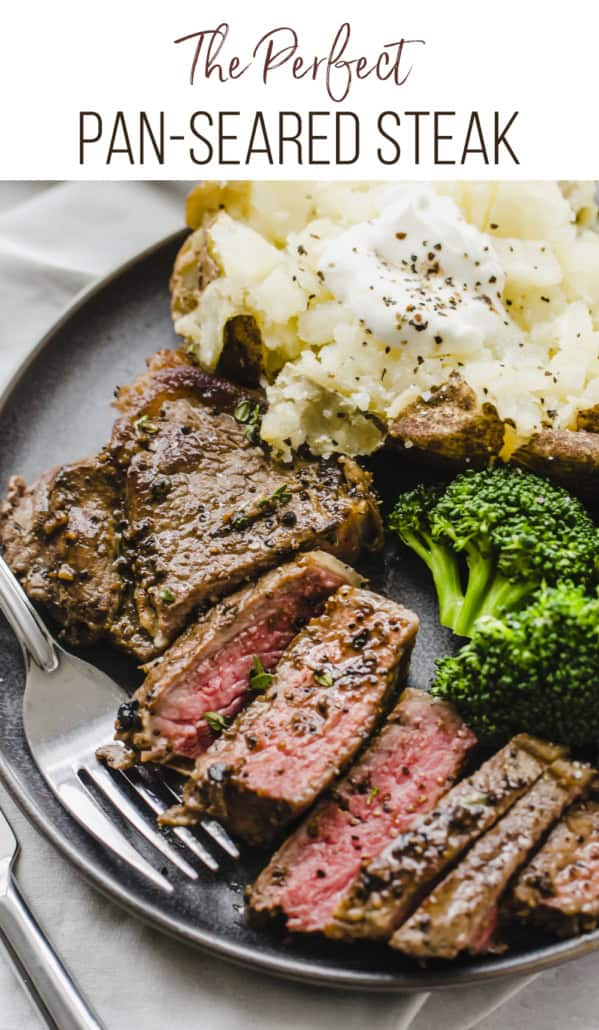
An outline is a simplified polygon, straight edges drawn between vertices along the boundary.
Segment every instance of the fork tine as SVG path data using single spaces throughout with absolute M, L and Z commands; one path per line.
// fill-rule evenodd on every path
M 187 877 L 194 880 L 198 879 L 198 873 L 158 831 L 149 826 L 137 808 L 124 793 L 120 791 L 108 770 L 98 764 L 96 767 L 85 765 L 82 768 L 98 788 L 120 813 L 123 817 L 159 851 L 183 872 Z
M 214 820 L 204 819 L 199 824 L 204 831 L 231 857 L 236 860 L 240 858 L 240 853 L 236 845 L 222 826 Z M 166 780 L 161 779 L 161 783 L 174 800 L 181 802 L 181 796 L 171 783 Z
M 172 892 L 174 887 L 140 855 L 106 815 L 82 781 L 74 773 L 68 778 L 53 786 L 63 804 L 83 828 L 93 835 L 96 840 L 110 849 L 120 858 L 162 890 Z
M 240 853 L 237 847 L 220 823 L 213 820 L 209 820 L 205 819 L 200 821 L 201 828 L 217 843 L 231 857 L 235 859 L 240 859 Z
M 211 871 L 216 872 L 219 868 L 218 862 L 213 857 L 193 835 L 190 831 L 183 827 L 172 827 L 172 831 Z M 144 784 L 139 780 L 123 772 L 122 774 L 130 785 L 153 812 L 157 816 L 166 811 L 168 806 L 156 795 L 152 789 Z

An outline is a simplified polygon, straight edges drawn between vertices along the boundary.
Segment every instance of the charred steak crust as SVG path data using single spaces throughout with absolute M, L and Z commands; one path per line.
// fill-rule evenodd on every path
M 117 405 L 123 413 L 114 426 L 110 444 L 99 456 L 53 470 L 28 489 L 21 479 L 13 479 L 0 514 L 0 538 L 7 560 L 33 599 L 46 607 L 63 627 L 63 636 L 74 645 L 106 638 L 144 661 L 156 656 L 182 630 L 192 614 L 298 552 L 319 547 L 352 563 L 364 546 L 379 546 L 383 530 L 370 476 L 353 461 L 342 458 L 325 461 L 298 458 L 290 467 L 274 463 L 265 447 L 255 441 L 246 418 L 260 407 L 262 392 L 244 389 L 208 374 L 191 364 L 179 351 L 161 351 L 151 359 L 149 370 L 132 384 L 119 390 Z
M 164 349 L 158 352 L 147 361 L 147 369 L 130 384 L 118 388 L 114 406 L 124 414 L 140 415 L 152 408 L 157 411 L 164 396 L 196 398 L 201 397 L 204 404 L 219 411 L 232 414 L 240 400 L 245 399 L 263 408 L 266 404 L 263 390 L 244 387 L 225 379 L 206 372 L 192 362 L 183 352 Z
M 352 890 L 345 894 L 334 913 L 339 926 L 345 926 L 347 937 L 387 939 L 415 908 L 426 891 L 459 857 L 471 843 L 492 826 L 526 791 L 542 774 L 549 763 L 564 753 L 563 749 L 525 735 L 519 735 L 472 774 L 445 794 L 431 813 L 418 817 L 407 832 L 399 834 L 372 862 L 365 864 L 355 879 Z
M 435 700 L 424 691 L 407 688 L 381 731 L 347 775 L 305 820 L 273 857 L 249 893 L 250 912 L 254 918 L 283 915 L 289 931 L 319 932 L 331 937 L 345 936 L 343 926 L 339 927 L 333 915 L 340 898 L 349 887 L 362 862 L 374 857 L 397 832 L 407 830 L 419 814 L 430 809 L 455 780 L 466 757 L 476 743 L 476 738 L 449 706 Z
M 323 614 L 313 620 L 299 633 L 281 660 L 269 689 L 240 714 L 230 728 L 199 759 L 185 788 L 183 805 L 170 812 L 165 822 L 193 823 L 203 814 L 210 814 L 224 823 L 236 837 L 258 845 L 269 844 L 287 824 L 304 812 L 353 759 L 389 707 L 399 680 L 406 674 L 419 619 L 407 609 L 366 590 L 343 586 L 328 601 Z
M 582 764 L 559 759 L 550 765 L 539 779 L 497 824 L 476 842 L 458 866 L 439 884 L 410 918 L 396 932 L 390 942 L 391 946 L 405 954 L 420 958 L 454 958 L 463 951 L 478 954 L 492 949 L 498 920 L 499 902 L 511 878 L 526 860 L 527 856 L 567 806 L 584 792 L 595 774 L 593 769 Z
M 599 801 L 586 799 L 569 809 L 549 836 L 547 842 L 520 874 L 510 894 L 506 907 L 507 914 L 524 922 L 533 924 L 560 937 L 572 936 L 595 929 L 599 922 Z
M 235 715 L 250 696 L 249 676 L 253 661 L 257 658 L 266 673 L 274 669 L 284 650 L 302 626 L 323 607 L 327 597 L 344 583 L 359 584 L 360 578 L 354 571 L 330 555 L 315 551 L 267 573 L 254 583 L 227 598 L 190 627 L 158 658 L 148 666 L 146 679 L 130 701 L 123 706 L 117 724 L 117 737 L 134 750 L 133 758 L 146 762 L 167 762 L 174 757 L 195 758 L 207 748 L 215 737 L 206 720 L 206 713 L 217 713 L 225 719 Z

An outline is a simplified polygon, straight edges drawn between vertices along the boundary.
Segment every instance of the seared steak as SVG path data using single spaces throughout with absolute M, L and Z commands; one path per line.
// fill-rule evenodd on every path
M 283 915 L 290 930 L 306 932 L 322 932 L 332 937 L 340 935 L 332 912 L 351 883 L 361 863 L 378 854 L 386 842 L 399 831 L 406 831 L 420 813 L 430 809 L 456 778 L 465 757 L 477 740 L 448 705 L 437 702 L 423 690 L 406 689 L 383 729 L 328 799 L 323 800 L 279 850 L 257 880 L 249 896 L 249 902 L 254 914 Z
M 223 822 L 237 836 L 255 844 L 268 844 L 288 823 L 301 814 L 351 761 L 391 703 L 398 680 L 405 674 L 418 625 L 417 617 L 403 607 L 368 591 L 343 585 L 328 601 L 323 615 L 314 619 L 299 633 L 283 657 L 268 690 L 241 713 L 231 727 L 197 760 L 194 772 L 185 787 L 183 806 L 170 812 L 167 822 L 193 823 L 201 814 L 210 814 Z
M 319 546 L 349 561 L 356 558 L 364 541 L 378 531 L 378 517 L 368 493 L 370 480 L 357 466 L 342 459 L 325 462 L 297 459 L 292 468 L 274 463 L 263 448 L 248 437 L 247 424 L 234 416 L 241 404 L 249 405 L 248 396 L 232 384 L 213 378 L 196 367 L 181 365 L 156 371 L 142 392 L 142 400 L 115 425 L 111 450 L 117 459 L 126 462 L 126 506 L 129 519 L 136 606 L 140 623 L 160 650 L 180 631 L 192 610 L 214 600 L 298 551 Z
M 256 660 L 267 674 L 275 667 L 288 644 L 303 625 L 323 608 L 326 598 L 344 583 L 359 584 L 360 578 L 352 569 L 322 551 L 314 551 L 261 577 L 256 583 L 242 589 L 213 608 L 175 641 L 164 654 L 147 667 L 147 677 L 132 699 L 121 707 L 117 724 L 117 737 L 127 743 L 142 761 L 164 762 L 176 756 L 194 759 L 207 748 L 215 737 L 206 720 L 206 713 L 227 718 L 237 714 L 250 694 L 249 674 Z
M 524 922 L 530 922 L 559 936 L 570 936 L 595 929 L 599 921 L 599 801 L 590 800 L 581 802 L 569 810 L 551 833 L 545 845 L 519 875 L 509 899 L 509 912 Z
M 439 884 L 410 918 L 391 938 L 391 946 L 405 954 L 420 958 L 453 958 L 465 950 L 475 955 L 490 950 L 498 920 L 499 902 L 509 881 L 550 826 L 559 818 L 565 807 L 582 794 L 596 773 L 590 767 L 560 759 L 553 763 L 529 790 L 494 827 L 478 840 L 457 867 Z
M 470 777 L 462 781 L 445 794 L 432 812 L 418 817 L 407 831 L 398 835 L 375 859 L 360 871 L 351 890 L 344 895 L 334 912 L 337 924 L 345 927 L 345 936 L 387 939 L 414 909 L 425 892 L 477 838 L 491 827 L 526 791 L 541 775 L 549 763 L 563 753 L 563 749 L 521 734 L 485 763 Z
M 194 610 L 207 605 L 299 551 L 319 547 L 351 562 L 364 546 L 377 546 L 381 539 L 381 523 L 369 476 L 351 459 L 310 460 L 298 458 L 290 467 L 274 463 L 265 447 L 256 441 L 254 421 L 259 413 L 261 394 L 206 374 L 175 352 L 161 352 L 152 360 L 149 371 L 119 393 L 119 405 L 123 413 L 115 425 L 109 448 L 97 457 L 51 472 L 28 490 L 22 480 L 13 480 L 0 514 L 0 538 L 7 560 L 34 600 L 46 606 L 63 627 L 65 638 L 76 645 L 109 636 L 116 644 L 146 660 L 159 654 L 184 626 Z
M 33 601 L 44 605 L 52 616 L 63 625 L 65 637 L 74 644 L 84 645 L 93 643 L 107 635 L 142 654 L 151 641 L 140 632 L 132 607 L 128 602 L 128 584 L 124 574 L 122 530 L 124 526 L 120 477 L 106 452 L 96 458 L 86 459 L 50 471 L 29 488 L 19 476 L 11 479 L 6 499 L 0 508 L 0 536 L 5 558 Z

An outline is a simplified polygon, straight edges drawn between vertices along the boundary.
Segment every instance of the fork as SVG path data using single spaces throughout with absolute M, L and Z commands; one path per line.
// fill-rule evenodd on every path
M 72 978 L 59 956 L 35 919 L 19 889 L 14 873 L 14 869 L 19 851 L 19 844 L 7 819 L 0 809 L 0 937 L 4 944 L 7 958 L 17 974 L 26 992 L 49 1028 L 53 1030 L 102 1030 L 103 1026 Z
M 95 758 L 98 747 L 113 743 L 115 715 L 125 693 L 108 675 L 64 650 L 52 636 L 6 563 L 0 555 L 0 608 L 16 636 L 24 654 L 26 681 L 23 703 L 23 721 L 26 738 L 35 763 L 52 792 L 81 826 L 94 838 L 158 889 L 169 893 L 175 890 L 167 875 L 168 867 L 158 870 L 138 849 L 138 836 L 142 837 L 165 859 L 189 880 L 198 880 L 198 871 L 189 861 L 196 859 L 212 872 L 219 871 L 219 862 L 195 834 L 183 826 L 161 831 L 149 817 L 162 814 L 174 800 L 181 801 L 180 794 L 164 774 L 153 770 L 110 770 Z M 224 829 L 215 821 L 206 819 L 198 825 L 225 854 L 234 859 L 239 858 L 239 851 Z

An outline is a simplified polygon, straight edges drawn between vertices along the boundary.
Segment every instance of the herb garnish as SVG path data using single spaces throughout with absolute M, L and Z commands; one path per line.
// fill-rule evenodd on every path
M 265 671 L 261 659 L 254 654 L 249 675 L 249 683 L 250 689 L 257 692 L 266 690 L 273 679 L 273 675 Z
M 249 524 L 251 520 L 250 516 L 245 509 L 241 509 L 239 512 L 232 516 L 229 522 L 229 527 L 232 529 L 239 529 L 243 528 Z
M 236 406 L 233 413 L 236 420 L 246 426 L 246 436 L 251 441 L 255 440 L 260 423 L 261 415 L 260 404 L 252 406 L 249 400 L 243 398 Z
M 173 604 L 175 597 L 171 590 L 165 587 L 160 593 L 160 597 L 163 602 L 167 604 Z
M 248 420 L 251 410 L 250 402 L 246 399 L 244 399 L 237 404 L 234 410 L 234 416 L 237 421 L 244 423 Z
M 286 505 L 291 500 L 292 495 L 287 484 L 283 484 L 273 492 L 273 494 L 266 498 L 259 501 L 258 503 L 260 507 L 271 507 L 279 505 Z
M 158 426 L 150 420 L 149 416 L 146 413 L 134 421 L 134 427 L 138 433 L 146 433 L 153 434 L 158 432 Z
M 372 786 L 368 794 L 368 801 L 370 804 L 379 793 L 379 788 L 376 786 Z
M 277 507 L 286 505 L 292 500 L 292 494 L 287 484 L 283 484 L 267 497 L 257 500 L 253 506 L 249 508 L 242 508 L 229 519 L 227 525 L 229 529 L 235 530 L 244 528 L 264 514 L 266 514 Z
M 334 682 L 334 678 L 329 670 L 324 669 L 314 673 L 314 680 L 320 685 L 324 687 L 329 687 L 333 686 Z
M 218 712 L 209 711 L 204 713 L 205 720 L 211 730 L 216 733 L 224 731 L 228 724 L 227 718 Z

